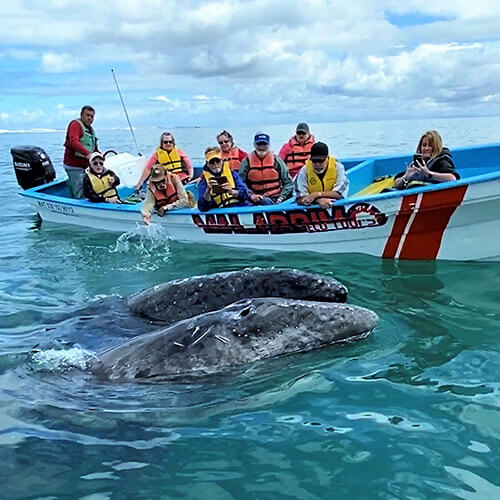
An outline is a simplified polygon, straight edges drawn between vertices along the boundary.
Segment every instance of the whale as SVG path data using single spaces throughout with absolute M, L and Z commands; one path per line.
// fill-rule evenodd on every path
M 90 361 L 88 367 L 93 374 L 102 379 L 114 381 L 158 381 L 186 375 L 207 375 L 241 365 L 272 357 L 304 352 L 334 344 L 349 342 L 366 338 L 379 322 L 377 314 L 362 307 L 341 303 L 292 299 L 276 297 L 259 297 L 240 300 L 215 311 L 206 312 L 180 321 L 154 332 L 135 337 L 120 345 L 109 348 Z
M 277 297 L 326 302 L 344 303 L 347 299 L 348 291 L 346 287 L 335 279 L 321 275 L 293 269 L 267 268 L 248 268 L 243 270 L 190 277 L 172 281 L 151 287 L 131 296 L 128 300 L 128 306 L 131 312 L 149 320 L 159 322 L 164 326 L 200 314 L 214 311 L 244 298 Z

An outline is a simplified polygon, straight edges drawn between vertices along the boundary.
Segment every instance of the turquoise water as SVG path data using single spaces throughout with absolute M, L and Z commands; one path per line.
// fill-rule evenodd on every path
M 236 251 L 214 246 L 191 246 L 171 243 L 158 231 L 140 227 L 133 233 L 120 235 L 93 233 L 42 224 L 17 191 L 8 147 L 21 144 L 38 144 L 50 154 L 59 173 L 64 132 L 41 134 L 0 134 L 1 195 L 0 241 L 0 499 L 163 499 L 172 498 L 209 499 L 437 498 L 490 499 L 500 497 L 499 468 L 500 267 L 497 263 L 397 262 L 356 255 L 327 256 Z M 381 321 L 369 339 L 347 346 L 329 348 L 265 361 L 214 377 L 150 385 L 101 383 L 77 367 L 91 354 L 148 330 L 148 326 L 127 314 L 121 298 L 146 287 L 175 278 L 243 268 L 249 266 L 294 267 L 335 277 L 349 287 L 349 302 L 376 310 Z M 498 141 L 499 119 L 459 119 L 434 122 L 383 122 L 314 125 L 312 130 L 341 156 L 411 151 L 424 129 L 438 127 L 450 147 Z M 187 153 L 199 160 L 204 147 L 213 142 L 216 129 L 179 129 L 174 132 Z M 100 131 L 102 147 L 134 151 L 128 131 Z M 162 130 L 151 128 L 136 132 L 145 153 L 154 147 Z M 269 128 L 277 145 L 287 139 L 292 126 Z M 252 129 L 234 130 L 243 147 L 250 148 Z

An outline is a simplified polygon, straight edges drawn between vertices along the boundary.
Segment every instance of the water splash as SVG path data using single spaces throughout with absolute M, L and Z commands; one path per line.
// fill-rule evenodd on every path
M 40 371 L 57 372 L 64 372 L 76 368 L 82 370 L 86 368 L 88 362 L 96 358 L 96 353 L 83 349 L 80 345 L 75 345 L 67 350 L 53 349 L 34 351 L 31 354 L 31 360 L 36 369 Z

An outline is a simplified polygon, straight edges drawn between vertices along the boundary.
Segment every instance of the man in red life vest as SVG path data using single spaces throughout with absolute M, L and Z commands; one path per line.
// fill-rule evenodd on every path
M 262 133 L 257 133 L 254 138 L 254 144 L 255 150 L 242 160 L 239 172 L 240 176 L 249 188 L 251 192 L 250 199 L 253 204 L 268 205 L 282 202 L 291 197 L 293 190 L 293 183 L 289 174 L 288 169 L 282 160 L 270 150 L 270 138 L 268 134 Z
M 92 153 L 98 151 L 96 135 L 92 125 L 95 115 L 95 111 L 92 106 L 86 105 L 81 108 L 80 118 L 71 121 L 68 126 L 66 135 L 63 165 L 68 176 L 68 185 L 71 193 L 74 198 L 84 198 L 83 187 L 83 178 L 85 174 L 85 170 L 89 165 L 89 158 Z
M 305 123 L 299 123 L 296 128 L 296 133 L 282 147 L 279 153 L 280 158 L 285 162 L 290 172 L 290 177 L 294 178 L 310 157 L 310 150 L 315 141 L 314 135 L 310 134 L 309 126 Z

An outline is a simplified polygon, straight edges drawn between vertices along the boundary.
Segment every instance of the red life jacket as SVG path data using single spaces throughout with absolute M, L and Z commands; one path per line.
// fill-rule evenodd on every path
M 231 148 L 229 152 L 225 153 L 221 151 L 222 160 L 229 163 L 230 169 L 233 170 L 239 170 L 241 162 L 239 158 L 239 154 L 240 150 L 239 148 L 235 146 L 235 147 Z
M 279 171 L 275 167 L 275 157 L 273 152 L 269 151 L 265 157 L 261 160 L 254 151 L 249 156 L 249 168 L 247 176 L 247 185 L 254 193 L 270 197 L 279 195 L 282 188 Z
M 175 186 L 172 180 L 172 176 L 168 171 L 166 177 L 166 190 L 159 190 L 154 183 L 150 181 L 148 186 L 153 195 L 155 199 L 155 208 L 159 208 L 165 206 L 174 202 L 178 200 L 178 194 Z
M 299 144 L 295 135 L 288 141 L 292 149 L 285 158 L 285 162 L 289 169 L 291 177 L 294 177 L 304 165 L 310 156 L 310 152 L 311 148 L 315 141 L 314 136 L 310 135 L 306 142 L 302 145 Z

